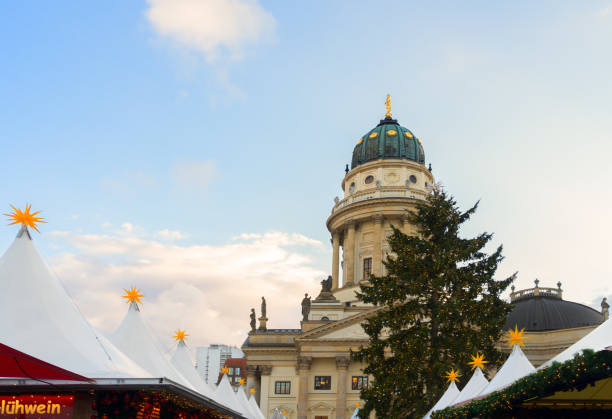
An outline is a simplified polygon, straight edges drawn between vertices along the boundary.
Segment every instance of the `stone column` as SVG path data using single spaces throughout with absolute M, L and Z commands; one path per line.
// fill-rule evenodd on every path
M 261 374 L 260 402 L 259 406 L 265 417 L 269 417 L 268 407 L 269 409 L 269 394 L 268 394 L 270 387 L 270 377 L 272 370 L 272 365 L 259 365 L 259 369 Z
M 346 282 L 345 286 L 352 285 L 355 283 L 355 224 L 354 220 L 349 220 L 347 223 L 347 233 L 344 242 L 343 250 L 344 258 L 344 268 L 346 271 Z
M 383 231 L 383 218 L 381 214 L 377 214 L 373 216 L 374 226 L 374 237 L 372 267 L 372 274 L 378 276 L 382 275 L 382 253 Z
M 350 361 L 349 357 L 343 356 L 337 356 L 336 361 L 338 380 L 337 385 L 336 408 L 336 419 L 346 419 L 346 394 L 347 376 L 347 372 Z
M 403 230 L 404 234 L 409 235 L 410 235 L 410 224 L 407 216 L 405 215 L 402 216 Z
M 339 255 L 340 233 L 337 231 L 335 231 L 332 236 L 333 251 L 332 266 L 332 292 L 339 288 Z
M 309 374 L 312 361 L 312 357 L 302 356 L 298 356 L 296 370 L 297 368 L 299 382 L 298 387 L 297 418 L 298 419 L 307 419 L 307 414 L 308 392 Z
M 260 395 L 257 389 L 257 375 L 256 373 L 257 369 L 257 365 L 246 365 L 246 369 L 247 379 L 246 385 L 247 395 L 251 395 L 250 394 L 251 389 L 255 390 L 254 395 L 259 405 Z

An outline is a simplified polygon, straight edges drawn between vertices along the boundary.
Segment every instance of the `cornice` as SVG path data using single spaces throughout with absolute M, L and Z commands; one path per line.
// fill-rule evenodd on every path
M 378 198 L 374 198 L 356 202 L 339 209 L 328 217 L 326 221 L 326 226 L 331 233 L 331 224 L 334 220 L 356 209 L 379 206 L 382 203 L 388 204 L 391 203 L 395 203 L 403 205 L 412 204 L 409 206 L 416 206 L 417 204 L 427 202 L 424 200 L 419 198 L 405 197 L 382 197 Z M 368 214 L 361 217 L 353 218 L 353 221 L 358 222 L 364 219 L 371 219 L 372 214 Z M 388 218 L 392 215 L 384 212 L 381 213 L 387 218 Z M 399 213 L 397 218 L 400 218 L 403 213 Z

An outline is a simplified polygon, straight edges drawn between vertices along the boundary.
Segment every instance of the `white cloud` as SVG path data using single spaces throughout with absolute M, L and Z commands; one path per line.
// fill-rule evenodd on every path
M 93 325 L 103 331 L 109 332 L 115 329 L 128 309 L 121 297 L 123 289 L 135 285 L 145 294 L 143 312 L 157 335 L 169 345 L 172 332 L 178 327 L 188 329 L 192 345 L 220 342 L 240 345 L 246 337 L 249 327 L 249 313 L 252 306 L 259 312 L 260 296 L 265 295 L 268 302 L 269 328 L 298 328 L 301 296 L 304 292 L 315 293 L 319 287 L 319 282 L 327 273 L 314 266 L 310 256 L 324 251 L 322 243 L 299 234 L 277 232 L 241 235 L 239 240 L 220 246 L 200 245 L 183 246 L 147 239 L 143 235 L 127 234 L 125 230 L 105 235 L 79 234 L 68 232 L 54 232 L 50 234 L 55 240 L 67 243 L 75 251 L 60 254 L 50 259 L 52 269 L 64 283 L 80 309 Z M 295 244 L 303 246 L 299 251 L 286 248 Z
M 181 186 L 194 188 L 197 189 L 204 189 L 216 178 L 218 174 L 215 162 L 208 160 L 209 161 L 182 163 L 175 163 L 172 168 L 171 173 L 173 181 Z
M 246 47 L 268 39 L 273 35 L 276 24 L 274 17 L 261 6 L 257 0 L 148 0 L 149 8 L 146 13 L 147 17 L 158 34 L 168 37 L 182 45 L 202 53 L 209 61 L 213 61 L 226 51 L 232 59 L 238 59 L 243 55 Z
M 598 15 L 601 17 L 605 17 L 609 15 L 612 8 L 610 7 L 606 7 L 598 12 Z
M 163 229 L 156 234 L 156 237 L 161 238 L 159 239 L 170 241 L 181 240 L 186 238 L 190 236 L 188 234 L 177 231 L 167 229 Z

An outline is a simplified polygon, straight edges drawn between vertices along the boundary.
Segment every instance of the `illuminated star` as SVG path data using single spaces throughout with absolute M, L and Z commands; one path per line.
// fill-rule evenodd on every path
M 256 393 L 255 392 L 255 390 L 256 389 L 253 388 L 249 389 L 249 393 L 252 394 Z
M 186 330 L 177 329 L 174 336 L 173 336 L 176 341 L 184 341 L 189 334 L 186 333 Z
M 224 374 L 228 374 L 229 372 L 229 368 L 225 367 L 222 367 L 221 369 L 221 373 Z
M 23 211 L 10 205 L 14 212 L 8 214 L 4 214 L 12 221 L 9 225 L 13 225 L 21 223 L 26 226 L 31 227 L 38 232 L 39 231 L 36 225 L 38 223 L 47 223 L 40 217 L 36 217 L 41 212 L 39 211 L 30 214 L 31 205 L 27 204 L 24 211 Z
M 242 378 L 240 378 L 239 381 L 239 385 L 241 386 L 245 384 L 245 380 Z
M 447 372 L 446 373 L 445 377 L 446 377 L 448 382 L 455 382 L 459 380 L 457 379 L 463 375 L 460 373 L 452 368 L 451 369 L 451 370 Z
M 131 303 L 134 302 L 142 304 L 142 301 L 139 299 L 145 295 L 141 294 L 140 293 L 140 289 L 136 289 L 136 288 L 132 286 L 129 290 L 124 288 L 125 294 L 124 296 L 123 294 L 123 298 L 127 299 L 127 303 Z
M 478 367 L 479 367 L 484 370 L 484 364 L 488 363 L 489 362 L 484 360 L 484 354 L 479 354 L 478 352 L 476 356 L 471 356 L 472 360 L 472 361 L 467 364 L 471 365 L 473 370 Z
M 524 345 L 523 340 L 527 337 L 523 336 L 524 330 L 524 328 L 519 331 L 517 326 L 515 324 L 515 328 L 513 331 L 512 329 L 508 330 L 509 337 L 504 338 L 508 343 L 511 348 L 514 344 L 518 344 L 522 347 L 524 347 Z

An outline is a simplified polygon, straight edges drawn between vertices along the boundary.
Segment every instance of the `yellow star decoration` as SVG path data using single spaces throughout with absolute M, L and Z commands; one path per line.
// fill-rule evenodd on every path
M 225 367 L 221 368 L 221 373 L 224 374 L 228 374 L 229 372 L 229 368 Z
M 489 362 L 484 360 L 484 354 L 479 354 L 478 352 L 476 356 L 471 356 L 472 360 L 472 361 L 467 364 L 471 365 L 473 370 L 478 367 L 479 367 L 484 370 L 484 364 L 488 363 Z
M 241 386 L 245 384 L 245 380 L 242 378 L 240 379 L 239 380 L 239 385 Z
M 459 372 L 452 368 L 451 369 L 451 370 L 447 372 L 446 373 L 445 377 L 449 383 L 452 382 L 457 382 L 459 377 L 463 376 Z
M 256 389 L 253 388 L 249 389 L 249 393 L 252 394 L 256 393 L 255 392 L 255 390 Z
M 141 302 L 140 298 L 145 296 L 142 294 L 140 294 L 140 289 L 136 289 L 136 288 L 132 286 L 129 290 L 124 288 L 125 294 L 123 297 L 127 300 L 127 303 L 131 303 L 134 302 L 142 304 L 142 300 Z
M 32 228 L 40 233 L 36 225 L 38 223 L 47 223 L 40 217 L 36 217 L 41 212 L 39 211 L 30 214 L 31 205 L 27 204 L 24 211 L 23 211 L 10 205 L 14 212 L 7 214 L 3 214 L 6 216 L 12 221 L 9 225 L 14 225 L 20 223 Z
M 508 330 L 508 331 L 509 336 L 503 339 L 507 341 L 508 341 L 509 347 L 513 347 L 514 344 L 518 344 L 522 347 L 524 347 L 524 345 L 523 340 L 527 337 L 523 336 L 524 330 L 524 328 L 519 331 L 517 325 L 515 325 L 515 329 L 513 331 L 512 329 Z
M 186 333 L 186 330 L 177 329 L 174 336 L 173 336 L 176 341 L 184 341 L 189 334 Z

